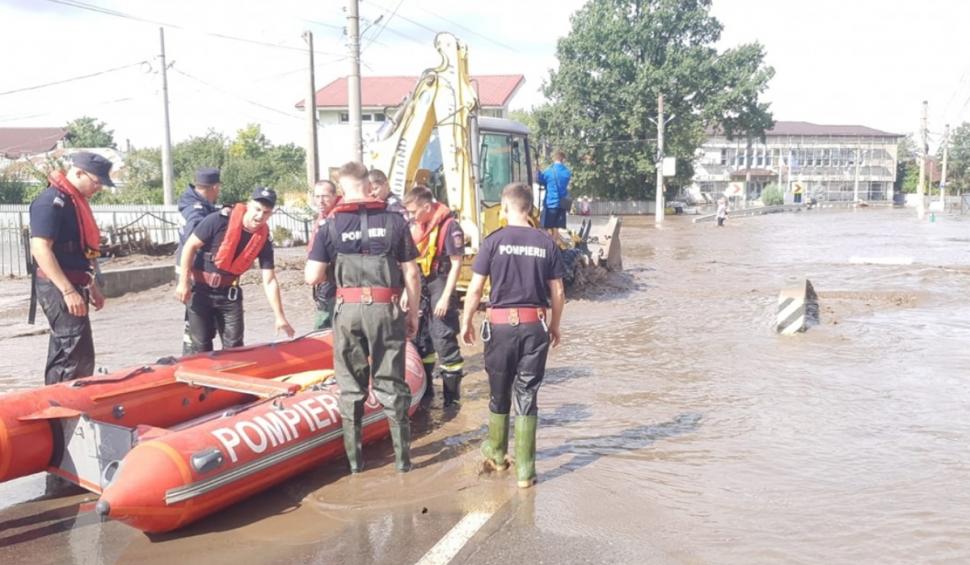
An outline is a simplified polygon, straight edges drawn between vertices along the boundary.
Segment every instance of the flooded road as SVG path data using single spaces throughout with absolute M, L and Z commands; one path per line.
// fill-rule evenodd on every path
M 352 480 L 340 461 L 290 481 L 175 534 L 149 537 L 117 523 L 100 523 L 90 508 L 91 494 L 29 501 L 43 491 L 43 479 L 35 475 L 0 486 L 0 561 L 4 563 L 254 562 L 375 563 L 455 562 L 636 563 L 894 563 L 970 561 L 970 417 L 970 348 L 970 222 L 953 216 L 919 224 L 910 210 L 862 210 L 787 214 L 732 221 L 723 229 L 673 216 L 659 231 L 645 218 L 627 218 L 623 228 L 624 274 L 608 280 L 608 289 L 567 303 L 563 346 L 554 351 L 540 397 L 537 488 L 519 492 L 510 476 L 479 476 L 477 451 L 487 413 L 487 389 L 478 352 L 470 351 L 461 412 L 444 414 L 437 405 L 415 421 L 415 472 L 397 476 L 388 441 L 365 449 L 368 471 Z M 183 315 L 167 288 L 118 299 L 94 318 L 99 364 L 113 369 L 175 353 Z M 822 324 L 796 337 L 779 337 L 773 332 L 778 289 L 808 277 L 820 295 Z M 46 335 L 0 339 L 0 390 L 27 387 L 39 382 Z M 247 341 L 272 340 L 268 309 L 257 287 L 248 291 Z M 310 328 L 308 295 L 292 276 L 283 296 L 298 332 Z

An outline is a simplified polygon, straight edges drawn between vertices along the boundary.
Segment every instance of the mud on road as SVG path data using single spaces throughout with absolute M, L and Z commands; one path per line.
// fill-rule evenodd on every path
M 477 530 L 453 550 L 456 563 L 526 562 L 589 563 L 915 562 L 970 561 L 970 496 L 962 486 L 970 482 L 970 382 L 963 376 L 970 360 L 970 277 L 966 220 L 940 216 L 935 224 L 917 222 L 909 211 L 862 210 L 769 216 L 729 222 L 722 230 L 673 216 L 658 230 L 646 219 L 626 219 L 623 234 L 625 273 L 606 282 L 605 289 L 568 302 L 563 346 L 552 353 L 540 398 L 537 488 L 522 492 L 510 477 L 480 474 L 477 452 L 487 414 L 487 390 L 479 352 L 471 349 L 461 411 L 445 413 L 437 406 L 415 418 L 415 471 L 397 476 L 388 441 L 366 449 L 367 472 L 350 479 L 342 460 L 305 474 L 175 534 L 152 538 L 113 522 L 100 523 L 90 509 L 90 494 L 27 502 L 42 491 L 43 480 L 31 476 L 0 487 L 0 559 L 3 563 L 72 562 L 265 562 L 415 563 L 469 517 L 480 517 Z M 167 288 L 113 300 L 93 319 L 100 364 L 113 370 L 178 352 L 183 312 Z M 820 295 L 822 324 L 801 335 L 780 338 L 773 330 L 779 288 L 808 277 Z M 0 389 L 36 386 L 47 336 L 1 339 Z M 310 298 L 296 270 L 283 272 L 285 307 L 298 331 L 308 330 L 313 313 Z M 273 340 L 268 307 L 259 287 L 247 286 L 247 342 Z

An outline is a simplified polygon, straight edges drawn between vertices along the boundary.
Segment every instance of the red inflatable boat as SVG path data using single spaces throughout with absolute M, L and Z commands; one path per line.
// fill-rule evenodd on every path
M 241 348 L 188 357 L 166 364 L 156 364 L 0 396 L 0 482 L 46 470 L 102 495 L 96 511 L 147 532 L 162 532 L 176 529 L 343 453 L 340 416 L 336 405 L 339 392 L 332 378 L 332 348 L 330 332 L 312 334 L 292 341 Z M 364 407 L 364 442 L 370 442 L 387 435 L 387 423 L 380 405 L 371 395 Z M 426 386 L 423 368 L 415 350 L 408 346 L 406 377 L 412 392 L 412 414 Z

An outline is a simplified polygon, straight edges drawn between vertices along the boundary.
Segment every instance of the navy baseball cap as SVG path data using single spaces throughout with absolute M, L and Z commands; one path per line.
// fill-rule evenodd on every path
M 256 200 L 269 206 L 275 209 L 277 198 L 277 194 L 273 189 L 266 187 L 257 187 L 252 194 L 252 200 Z
M 218 168 L 208 167 L 201 167 L 195 173 L 195 184 L 210 186 L 220 183 L 220 171 Z
M 112 187 L 116 186 L 110 178 L 110 171 L 112 167 L 112 162 L 103 156 L 89 152 L 77 152 L 72 157 L 72 165 L 88 173 L 97 176 L 102 185 Z

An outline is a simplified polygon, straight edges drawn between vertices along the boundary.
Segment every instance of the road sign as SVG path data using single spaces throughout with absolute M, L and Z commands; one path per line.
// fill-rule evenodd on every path
M 662 163 L 662 172 L 664 177 L 672 177 L 676 175 L 676 157 L 664 157 Z

